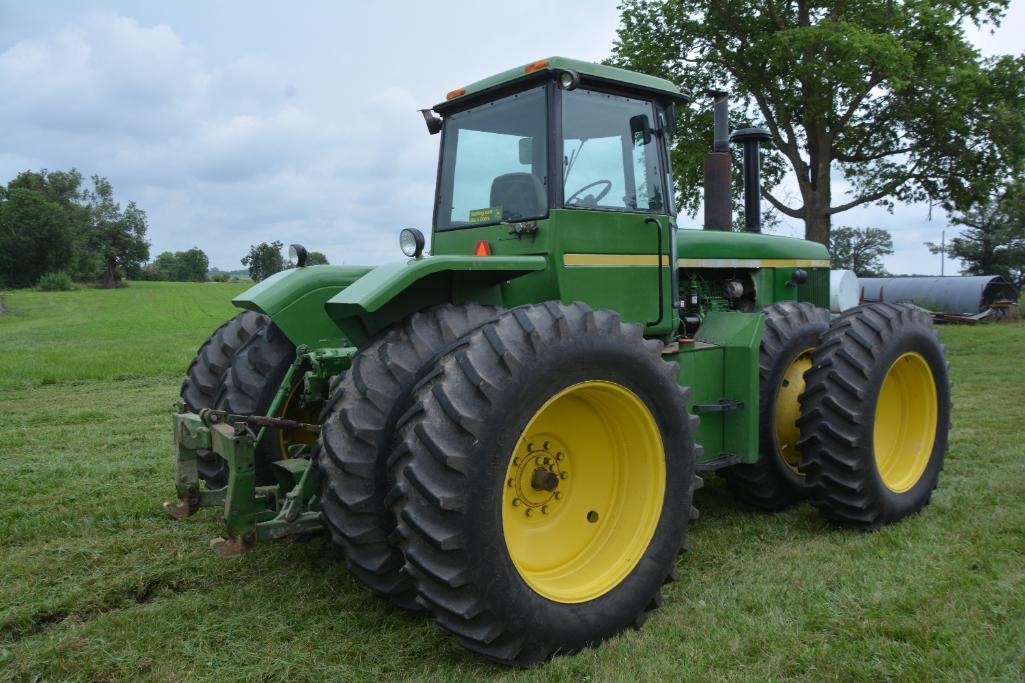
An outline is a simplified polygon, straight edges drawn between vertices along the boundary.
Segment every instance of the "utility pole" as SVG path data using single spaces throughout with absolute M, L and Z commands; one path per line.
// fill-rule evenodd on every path
M 945 227 L 941 233 L 941 247 L 940 251 L 941 259 L 941 277 L 944 276 L 945 270 Z

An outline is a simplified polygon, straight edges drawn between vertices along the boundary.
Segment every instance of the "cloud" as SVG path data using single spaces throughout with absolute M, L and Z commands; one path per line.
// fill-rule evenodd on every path
M 395 258 L 394 235 L 399 227 L 429 215 L 435 149 L 415 119 L 416 99 L 408 90 L 392 86 L 355 100 L 343 92 L 305 97 L 306 91 L 280 62 L 247 54 L 222 64 L 213 62 L 166 24 L 146 25 L 116 14 L 93 14 L 76 25 L 17 43 L 0 52 L 0 91 L 14 94 L 0 110 L 0 125 L 8 134 L 0 165 L 10 175 L 25 167 L 78 168 L 87 174 L 99 173 L 111 179 L 120 200 L 135 199 L 149 214 L 154 252 L 199 245 L 222 267 L 236 267 L 249 244 L 265 240 L 307 240 L 312 248 L 329 251 L 333 261 L 353 261 L 353 253 L 378 261 Z

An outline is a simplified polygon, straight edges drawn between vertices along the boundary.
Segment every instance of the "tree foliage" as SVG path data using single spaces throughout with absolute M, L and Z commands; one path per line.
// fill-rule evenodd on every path
M 144 269 L 147 279 L 174 281 L 182 281 L 205 282 L 209 271 L 209 260 L 206 254 L 196 246 L 186 251 L 171 252 L 167 251 L 162 252 L 155 257 L 153 262 Z
M 65 214 L 57 204 L 48 200 L 41 193 L 20 187 L 16 187 L 5 192 L 0 201 L 0 284 L 15 288 L 32 286 L 45 273 L 63 270 L 71 263 L 73 252 L 71 235 L 65 220 Z
M 286 262 L 281 253 L 284 244 L 279 241 L 269 243 L 265 242 L 251 246 L 248 254 L 241 259 L 242 265 L 247 266 L 249 274 L 253 281 L 258 282 L 286 268 Z
M 984 201 L 978 203 L 966 211 L 954 214 L 951 218 L 952 224 L 964 226 L 964 230 L 946 245 L 946 255 L 963 261 L 962 275 L 1001 275 L 1012 282 L 1020 289 L 1025 288 L 1025 181 L 1019 179 L 994 193 Z M 943 247 L 934 243 L 926 243 L 932 253 L 939 254 Z
M 309 265 L 327 265 L 329 262 L 325 254 L 317 251 L 309 251 L 306 264 Z
M 878 228 L 864 228 L 838 227 L 831 230 L 829 246 L 832 268 L 837 269 L 852 270 L 858 277 L 876 277 L 887 275 L 881 257 L 894 253 L 892 237 L 886 230 Z
M 93 175 L 94 189 L 85 193 L 90 212 L 90 222 L 86 242 L 98 259 L 104 288 L 116 287 L 122 277 L 138 272 L 149 257 L 149 242 L 145 239 L 147 228 L 146 213 L 131 202 L 123 209 L 113 198 L 113 188 L 106 178 Z
M 771 172 L 762 195 L 780 213 L 805 221 L 806 237 L 827 244 L 832 216 L 862 204 L 932 200 L 948 209 L 963 210 L 985 197 L 1010 169 L 1020 168 L 1025 154 L 1025 56 L 984 59 L 965 37 L 964 25 L 999 22 L 1008 0 L 850 0 L 843 2 L 804 0 L 753 2 L 749 0 L 624 0 L 613 63 L 668 78 L 697 96 L 709 89 L 729 89 L 740 106 L 734 110 L 733 126 L 764 125 L 772 132 L 776 157 L 769 160 L 770 171 L 782 162 L 794 172 L 800 195 L 792 200 L 774 195 Z M 711 112 L 683 108 L 673 159 L 684 206 L 693 213 L 699 205 L 701 155 L 711 147 Z M 850 196 L 833 200 L 832 179 L 843 178 L 851 188 Z

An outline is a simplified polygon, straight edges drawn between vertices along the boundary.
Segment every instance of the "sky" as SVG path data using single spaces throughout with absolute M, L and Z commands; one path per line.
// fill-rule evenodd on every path
M 220 270 L 234 270 L 250 245 L 264 241 L 299 242 L 326 255 L 333 264 L 374 264 L 401 259 L 396 236 L 402 227 L 430 230 L 439 136 L 429 136 L 418 110 L 436 104 L 452 89 L 503 70 L 555 54 L 596 62 L 609 56 L 618 24 L 617 0 L 482 2 L 223 2 L 38 2 L 0 0 L 0 177 L 3 183 L 24 169 L 77 170 L 109 178 L 121 203 L 133 200 L 148 213 L 151 254 L 200 246 Z M 899 273 L 939 273 L 941 263 L 921 243 L 938 240 L 947 223 L 942 210 L 919 204 L 895 208 L 865 207 L 838 215 L 833 224 L 890 229 L 897 253 L 885 260 L 888 270 Z M 968 30 L 985 55 L 1020 52 L 1025 23 L 1025 0 L 1013 0 L 1010 11 L 997 32 Z M 804 225 L 785 216 L 777 232 L 800 237 Z M 700 219 L 681 219 L 681 225 L 699 225 Z M 947 261 L 948 275 L 958 264 Z

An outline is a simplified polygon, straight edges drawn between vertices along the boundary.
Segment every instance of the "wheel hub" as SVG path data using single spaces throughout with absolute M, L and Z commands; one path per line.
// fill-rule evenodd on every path
M 560 488 L 568 488 L 569 470 L 567 466 L 566 447 L 553 436 L 543 436 L 542 439 L 532 439 L 521 443 L 521 447 L 513 458 L 510 475 L 506 485 L 515 492 L 509 504 L 528 518 L 536 513 L 548 515 L 564 497 L 564 492 Z

